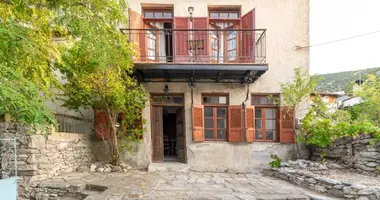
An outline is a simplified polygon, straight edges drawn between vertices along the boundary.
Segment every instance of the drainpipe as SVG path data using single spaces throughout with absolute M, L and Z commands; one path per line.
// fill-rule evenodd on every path
M 243 138 L 247 138 L 245 136 L 246 132 L 245 127 L 246 126 L 245 121 L 246 121 L 245 118 L 246 114 L 245 116 L 245 107 L 246 107 L 245 103 L 248 101 L 249 97 L 249 83 L 247 82 L 245 86 L 246 86 L 246 98 L 242 103 L 242 116 L 243 114 L 242 120 L 243 118 L 242 125 L 243 127 L 242 128 Z

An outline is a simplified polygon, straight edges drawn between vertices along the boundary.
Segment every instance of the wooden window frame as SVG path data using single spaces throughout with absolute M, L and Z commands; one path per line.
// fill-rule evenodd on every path
M 151 21 L 168 22 L 173 22 L 174 16 L 173 8 L 164 9 L 162 8 L 142 8 L 142 13 L 141 18 L 142 16 L 143 21 Z M 145 15 L 146 12 L 152 12 L 154 16 L 154 13 L 171 13 L 171 18 L 154 18 L 156 17 L 150 18 L 146 18 Z
M 201 96 L 202 100 L 202 104 L 204 107 L 204 111 L 208 108 L 212 108 L 213 113 L 213 117 L 208 117 L 204 116 L 204 135 L 206 135 L 206 130 L 213 130 L 213 139 L 208 138 L 204 137 L 205 142 L 206 141 L 228 141 L 228 119 L 229 121 L 228 114 L 229 102 L 229 98 L 228 94 L 223 93 L 219 93 L 217 94 L 214 93 L 210 94 L 202 94 Z M 226 97 L 226 104 L 205 103 L 204 102 L 203 97 Z M 226 116 L 227 117 L 223 118 L 217 116 L 217 109 L 220 108 L 225 108 L 226 110 Z M 225 119 L 226 121 L 225 128 L 219 128 L 217 127 L 217 123 L 218 119 Z M 223 139 L 218 139 L 217 134 L 219 129 L 224 129 L 225 131 L 225 138 Z M 213 121 L 213 128 L 206 128 L 206 122 L 205 124 L 206 119 L 212 119 Z
M 258 130 L 262 132 L 262 139 L 256 139 L 256 136 L 254 136 L 254 141 L 261 142 L 279 142 L 280 130 L 280 112 L 280 107 L 276 104 L 253 104 L 253 98 L 256 97 L 267 97 L 270 95 L 275 96 L 279 96 L 279 94 L 277 93 L 262 93 L 258 94 L 251 94 L 251 103 L 255 108 L 255 113 L 257 109 L 262 109 L 262 114 L 261 118 L 256 118 L 256 116 L 254 112 L 255 118 L 255 120 L 260 119 L 262 121 L 261 124 L 261 129 L 258 129 L 255 124 L 255 135 Z M 266 120 L 272 120 L 275 119 L 275 129 L 268 129 L 270 130 L 274 130 L 275 132 L 275 136 L 274 140 L 267 140 L 266 137 L 266 130 L 267 132 L 266 125 Z M 275 118 L 266 118 L 266 109 L 275 109 Z M 252 122 L 256 124 L 256 121 Z
M 241 9 L 239 8 L 230 8 L 226 7 L 228 8 L 209 8 L 208 11 L 208 17 L 210 21 L 215 22 L 240 22 L 241 16 Z M 219 18 L 220 14 L 221 13 L 228 13 L 228 15 L 231 13 L 235 13 L 239 16 L 235 19 L 231 19 L 230 20 L 229 15 L 228 18 Z M 211 13 L 218 13 L 218 18 L 211 18 Z

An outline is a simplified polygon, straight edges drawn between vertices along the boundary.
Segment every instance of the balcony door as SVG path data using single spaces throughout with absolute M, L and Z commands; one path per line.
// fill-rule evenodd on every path
M 237 58 L 238 50 L 238 42 L 237 44 L 238 37 L 237 30 L 236 32 L 237 25 L 232 23 L 224 22 L 226 23 L 220 22 L 222 23 L 218 23 L 210 24 L 210 27 L 215 30 L 213 30 L 210 35 L 211 45 L 211 61 L 215 63 L 223 63 L 236 62 Z

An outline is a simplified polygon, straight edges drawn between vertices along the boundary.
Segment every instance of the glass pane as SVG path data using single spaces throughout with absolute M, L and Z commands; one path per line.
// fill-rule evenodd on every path
M 229 13 L 229 19 L 237 19 L 238 17 L 238 13 Z
M 163 17 L 166 18 L 172 18 L 172 13 L 163 13 Z
M 226 139 L 226 130 L 220 130 L 220 128 L 217 132 L 217 139 Z
M 213 108 L 207 107 L 205 107 L 204 110 L 204 116 L 207 117 L 213 117 Z
M 275 129 L 275 120 L 266 120 L 266 129 Z
M 227 19 L 228 17 L 228 13 L 220 13 L 219 16 L 220 19 Z
M 213 130 L 205 130 L 205 139 L 213 139 Z
M 154 13 L 155 18 L 162 18 L 163 17 L 163 13 Z
M 173 97 L 173 102 L 176 103 L 184 103 L 184 101 L 183 97 Z
M 272 130 L 268 131 L 267 129 L 266 134 L 266 140 L 275 140 L 275 131 Z
M 262 120 L 260 119 L 255 119 L 255 126 L 257 129 L 261 129 L 262 127 Z
M 270 104 L 274 104 L 272 99 L 270 99 L 269 96 L 267 101 L 269 101 L 266 103 Z
M 253 98 L 252 101 L 253 106 L 254 105 L 258 105 L 259 103 L 259 97 L 255 96 L 251 98 Z
M 226 118 L 227 113 L 227 109 L 225 108 L 217 108 L 217 117 L 221 117 Z
M 255 133 L 255 139 L 262 140 L 262 134 L 261 130 L 256 130 Z
M 226 119 L 218 119 L 217 122 L 217 128 L 226 128 Z
M 262 118 L 262 109 L 258 108 L 256 108 L 255 111 L 255 118 Z
M 260 102 L 258 103 L 263 104 L 267 104 L 267 99 L 268 101 L 267 97 L 260 97 Z
M 266 117 L 267 119 L 274 118 L 275 118 L 275 109 L 266 109 Z
M 144 17 L 147 18 L 153 18 L 153 12 L 145 12 Z
M 218 19 L 218 13 L 212 12 L 210 14 L 210 18 L 214 19 Z
M 205 128 L 213 128 L 213 119 L 205 119 Z
M 219 97 L 219 103 L 222 104 L 226 104 L 227 102 L 227 97 Z

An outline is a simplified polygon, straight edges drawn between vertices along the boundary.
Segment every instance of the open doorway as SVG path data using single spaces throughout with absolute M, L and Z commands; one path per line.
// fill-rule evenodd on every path
M 151 111 L 152 139 L 153 152 L 152 157 L 152 162 L 185 162 L 185 147 L 186 145 L 184 127 L 184 110 L 182 106 L 153 106 Z

